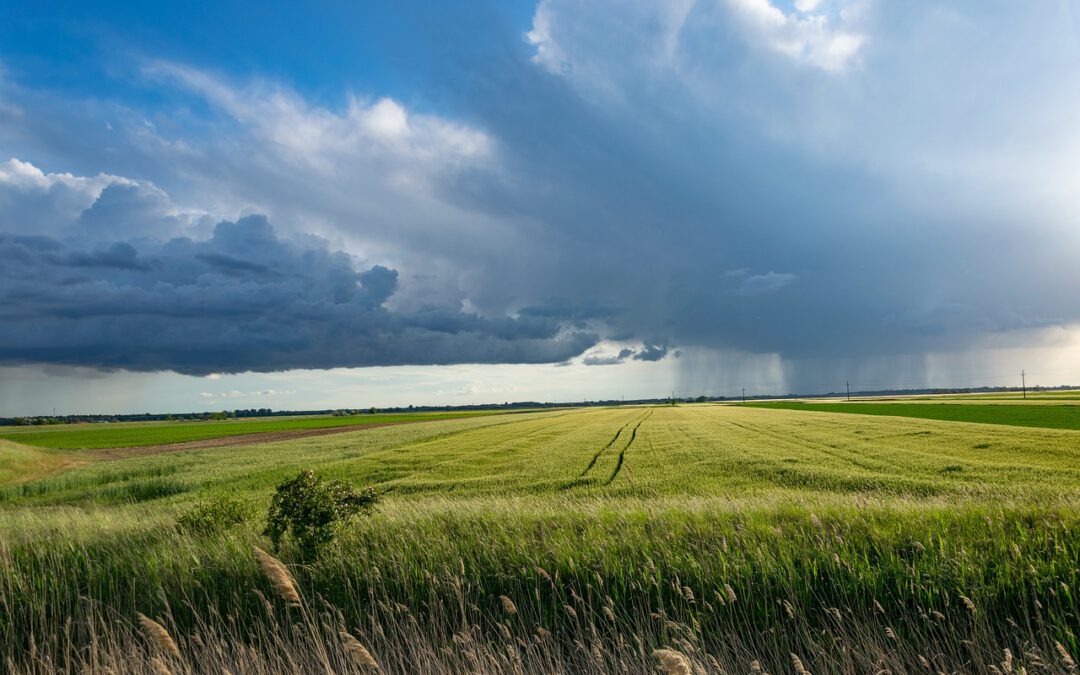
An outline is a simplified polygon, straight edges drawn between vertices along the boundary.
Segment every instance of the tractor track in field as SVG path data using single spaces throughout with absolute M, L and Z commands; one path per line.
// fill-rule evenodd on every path
M 622 434 L 624 430 L 636 421 L 642 419 L 650 413 L 645 413 L 640 418 L 636 417 L 621 426 L 611 440 L 602 448 L 594 454 L 585 468 L 581 473 L 579 477 L 585 477 L 588 472 L 594 467 L 600 456 L 612 446 Z
M 653 412 L 653 410 L 649 410 L 647 414 L 642 417 L 633 428 L 629 442 L 623 448 L 618 457 L 616 465 L 611 475 L 604 484 L 606 486 L 611 484 L 617 477 L 623 466 L 626 453 L 633 444 L 636 438 L 637 431 Z

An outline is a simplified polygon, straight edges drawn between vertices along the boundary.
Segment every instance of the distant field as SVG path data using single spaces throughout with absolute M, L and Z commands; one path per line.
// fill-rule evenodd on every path
M 142 422 L 114 424 L 97 424 L 57 425 L 42 427 L 0 427 L 0 438 L 28 445 L 58 449 L 88 449 L 119 448 L 176 443 L 256 433 L 374 425 L 443 419 L 454 419 L 495 414 L 499 411 L 466 411 L 462 412 L 438 412 L 336 416 L 303 416 L 279 418 L 259 418 L 222 421 Z
M 946 421 L 1076 430 L 1080 428 L 1080 405 L 1055 405 L 1047 404 L 1023 405 L 1012 402 L 1000 404 L 987 403 L 956 403 L 952 402 L 934 403 L 892 402 L 838 402 L 834 403 L 786 401 L 746 403 L 746 407 L 869 415 L 907 417 Z
M 661 647 L 687 655 L 695 673 L 744 672 L 794 672 L 792 654 L 813 673 L 999 672 L 1069 672 L 1063 654 L 1080 654 L 1080 568 L 1080 430 L 980 425 L 907 417 L 838 415 L 801 406 L 799 411 L 754 406 L 684 405 L 573 410 L 464 418 L 248 446 L 174 452 L 43 471 L 42 478 L 0 487 L 0 608 L 0 658 L 22 663 L 29 649 L 80 664 L 75 670 L 151 671 L 162 657 L 178 672 L 376 672 L 358 664 L 339 631 L 347 630 L 363 643 L 384 672 L 656 672 Z M 252 548 L 270 546 L 260 532 L 273 486 L 309 467 L 323 476 L 375 488 L 383 498 L 374 516 L 355 520 L 317 561 L 300 561 L 292 547 L 280 551 L 306 600 L 304 611 L 286 608 L 253 558 Z M 177 517 L 221 494 L 236 497 L 249 510 L 246 521 L 214 535 L 179 530 Z M 162 620 L 177 641 L 180 657 L 161 655 L 139 626 L 136 611 Z M 11 444 L 12 457 L 24 464 L 42 459 Z M 119 648 L 124 662 L 107 660 Z M 88 649 L 103 634 L 109 643 Z

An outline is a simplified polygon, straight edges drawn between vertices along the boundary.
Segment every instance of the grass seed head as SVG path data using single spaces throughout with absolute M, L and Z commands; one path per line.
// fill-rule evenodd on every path
M 1055 647 L 1060 657 L 1062 662 L 1070 672 L 1075 672 L 1077 669 L 1077 665 L 1071 655 L 1062 643 L 1058 641 L 1055 641 Z
M 283 563 L 258 547 L 254 547 L 255 555 L 263 572 L 270 581 L 275 591 L 289 606 L 297 607 L 301 606 L 301 599 L 296 589 L 291 576 Z
M 968 610 L 973 614 L 977 612 L 977 608 L 974 602 L 970 598 L 965 595 L 961 595 L 960 597 L 963 603 Z
M 653 652 L 653 656 L 659 660 L 666 675 L 692 675 L 693 671 L 689 660 L 682 653 L 668 649 L 658 649 Z
M 341 631 L 340 634 L 345 650 L 358 666 L 379 669 L 379 665 L 365 646 L 350 633 L 346 631 Z
M 501 603 L 504 610 L 507 614 L 512 615 L 516 614 L 517 610 L 516 606 L 512 600 L 507 596 L 501 594 L 500 599 Z
M 805 667 L 799 656 L 791 652 L 790 656 L 795 672 L 799 675 L 811 675 L 809 671 Z
M 140 613 L 137 614 L 139 623 L 150 640 L 159 650 L 172 656 L 179 658 L 180 654 L 179 650 L 174 640 L 165 628 L 159 623 Z

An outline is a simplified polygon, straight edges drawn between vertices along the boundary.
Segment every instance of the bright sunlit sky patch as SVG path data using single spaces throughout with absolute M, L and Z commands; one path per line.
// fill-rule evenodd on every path
M 682 0 L 670 3 L 543 0 L 538 3 L 324 3 L 314 9 L 266 2 L 255 12 L 242 3 L 6 3 L 0 25 L 0 414 L 309 408 L 653 397 L 667 395 L 816 392 L 863 388 L 1017 384 L 1021 368 L 1042 384 L 1080 383 L 1080 213 L 1074 196 L 1080 192 L 1080 46 L 1076 2 L 884 2 L 880 0 Z

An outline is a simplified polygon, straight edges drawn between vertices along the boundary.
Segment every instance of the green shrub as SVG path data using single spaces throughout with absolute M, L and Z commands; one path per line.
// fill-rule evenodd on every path
M 224 496 L 217 496 L 206 501 L 197 504 L 194 508 L 178 517 L 177 524 L 182 530 L 200 534 L 211 534 L 216 533 L 243 522 L 247 519 L 247 510 L 241 502 L 233 498 Z
M 286 533 L 290 536 L 305 558 L 313 558 L 323 546 L 333 540 L 341 524 L 359 513 L 372 510 L 378 495 L 370 488 L 358 492 L 351 486 L 340 481 L 325 481 L 308 470 L 277 486 L 267 516 L 267 524 L 264 534 L 268 536 L 278 551 Z

